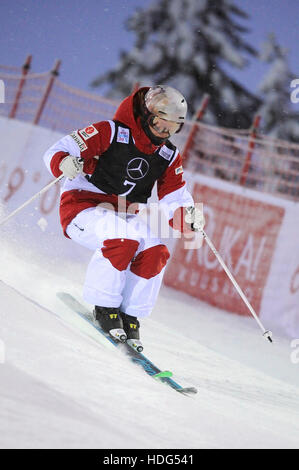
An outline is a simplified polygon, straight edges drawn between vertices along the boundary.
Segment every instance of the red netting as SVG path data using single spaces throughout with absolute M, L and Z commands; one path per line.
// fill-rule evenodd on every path
M 20 120 L 32 122 L 39 106 L 44 91 L 49 78 L 49 74 L 47 71 L 46 73 L 26 75 L 25 79 L 22 75 L 8 74 L 0 73 L 0 77 L 3 81 L 5 86 L 5 102 L 0 107 L 0 115 L 9 117 L 16 106 L 14 117 Z
M 299 200 L 299 145 L 259 135 L 253 139 L 249 131 L 240 131 L 215 127 L 201 123 L 196 126 L 192 141 L 188 145 L 184 154 L 189 170 L 240 184 L 244 177 L 244 186 L 264 192 L 280 195 L 295 200 Z M 249 159 L 249 168 L 245 175 L 243 174 L 245 162 Z
M 66 133 L 76 129 L 84 127 L 90 123 L 94 123 L 103 120 L 112 119 L 118 103 L 104 98 L 98 95 L 79 90 L 64 84 L 60 80 L 56 79 L 52 89 L 51 94 L 46 104 L 40 121 L 40 125 Z

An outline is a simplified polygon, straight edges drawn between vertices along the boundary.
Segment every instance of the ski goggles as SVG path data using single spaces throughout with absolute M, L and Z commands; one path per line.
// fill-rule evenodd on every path
M 152 128 L 157 132 L 160 134 L 165 134 L 167 133 L 169 137 L 179 131 L 182 125 L 182 123 L 178 123 L 173 121 L 166 120 L 160 117 L 153 115 L 152 116 L 149 123 Z

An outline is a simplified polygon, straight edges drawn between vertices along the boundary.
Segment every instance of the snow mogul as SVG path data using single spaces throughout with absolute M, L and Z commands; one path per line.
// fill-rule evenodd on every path
M 169 254 L 167 247 L 162 243 L 138 214 L 150 198 L 153 187 L 156 182 L 158 198 L 173 228 L 183 231 L 197 230 L 205 225 L 202 210 L 196 207 L 183 179 L 182 159 L 177 148 L 168 139 L 180 131 L 186 119 L 187 103 L 182 94 L 170 86 L 159 85 L 150 88 L 144 87 L 124 99 L 116 111 L 113 120 L 101 121 L 75 131 L 61 139 L 47 150 L 44 156 L 45 165 L 56 178 L 62 174 L 65 178 L 61 193 L 60 208 L 60 219 L 65 236 L 94 252 L 87 269 L 83 292 L 84 300 L 95 306 L 93 312 L 102 329 L 118 341 L 127 342 L 138 351 L 144 349 L 140 340 L 139 319 L 150 314 L 156 302 Z

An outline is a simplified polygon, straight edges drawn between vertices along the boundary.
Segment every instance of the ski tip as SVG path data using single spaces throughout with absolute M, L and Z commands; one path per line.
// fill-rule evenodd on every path
M 67 297 L 67 294 L 65 292 L 59 291 L 57 293 L 56 291 L 56 296 L 60 299 L 62 300 Z
M 182 388 L 178 390 L 180 393 L 188 395 L 195 394 L 199 393 L 198 392 L 198 390 L 194 387 L 184 387 L 186 388 Z

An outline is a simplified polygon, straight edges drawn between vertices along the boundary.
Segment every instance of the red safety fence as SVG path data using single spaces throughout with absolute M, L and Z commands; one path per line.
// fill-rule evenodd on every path
M 197 131 L 193 136 L 192 145 L 185 154 L 188 164 L 188 169 L 194 172 L 218 178 L 267 193 L 274 194 L 285 197 L 291 200 L 299 200 L 299 145 L 257 134 L 254 136 L 251 130 L 237 131 L 239 130 L 221 128 L 200 123 L 197 127 Z
M 67 85 L 60 81 L 57 77 L 60 62 L 57 61 L 52 71 L 36 74 L 30 73 L 24 73 L 24 67 L 16 68 L 5 67 L 0 65 L 0 79 L 5 83 L 5 101 L 0 107 L 0 116 L 11 117 L 24 121 L 40 125 L 63 133 L 64 134 L 81 127 L 85 127 L 89 123 L 112 118 L 119 103 L 104 98 L 94 93 L 89 93 Z
M 201 122 L 187 121 L 181 132 L 173 140 L 179 147 L 184 157 L 185 167 L 194 172 L 222 179 L 263 192 L 280 195 L 292 200 L 299 200 L 299 145 L 275 139 L 269 138 L 258 133 L 257 124 L 259 120 L 256 116 L 252 129 L 241 130 L 222 128 L 205 124 Z M 118 103 L 93 93 L 83 91 L 65 84 L 57 78 L 59 61 L 55 65 L 52 71 L 36 74 L 28 73 L 30 62 L 28 57 L 23 67 L 12 67 L 0 65 L 0 79 L 5 83 L 5 103 L 0 105 L 0 116 L 11 117 L 43 126 L 65 134 L 73 130 L 104 119 L 112 119 Z

